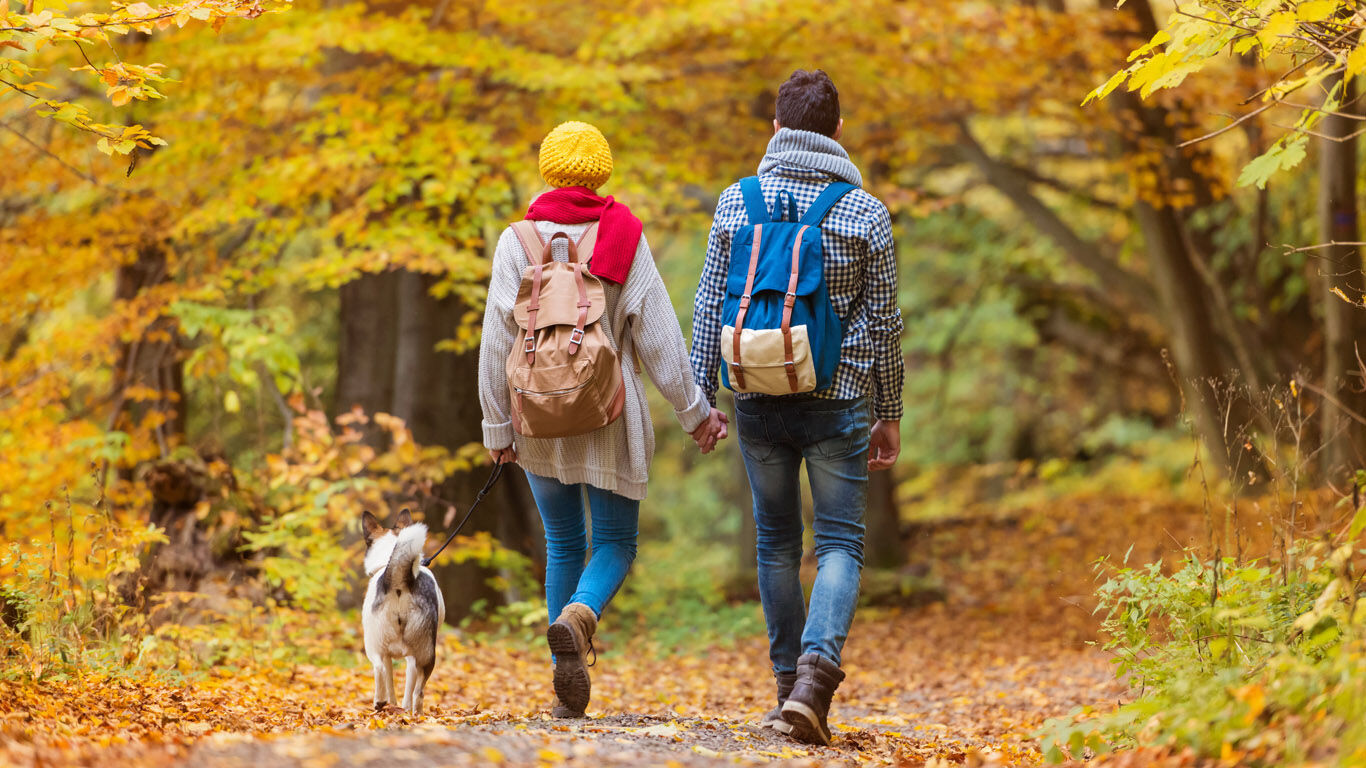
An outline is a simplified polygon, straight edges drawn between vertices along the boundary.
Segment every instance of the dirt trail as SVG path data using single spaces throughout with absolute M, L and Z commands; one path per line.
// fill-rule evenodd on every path
M 595 683 L 594 718 L 580 721 L 555 721 L 538 712 L 528 717 L 500 713 L 454 714 L 445 709 L 461 695 L 444 685 L 439 666 L 428 698 L 439 702 L 432 715 L 417 722 L 401 714 L 388 716 L 379 730 L 363 716 L 314 732 L 265 739 L 232 735 L 212 737 L 184 758 L 184 766 L 236 766 L 280 765 L 319 768 L 330 765 L 541 765 L 554 763 L 701 766 L 723 763 L 830 764 L 922 764 L 930 760 L 1032 764 L 1037 758 L 1027 734 L 1046 717 L 1061 715 L 1080 705 L 1104 706 L 1122 693 L 1111 679 L 1109 664 L 1099 652 L 1019 630 L 1005 617 L 955 615 L 949 607 L 939 606 L 910 613 L 890 613 L 863 622 L 845 665 L 850 675 L 841 689 L 834 718 L 836 738 L 831 748 L 809 747 L 755 726 L 767 703 L 760 691 L 725 678 L 710 686 L 688 658 L 680 671 L 680 660 L 635 660 L 628 673 L 611 669 L 621 661 L 604 656 Z M 684 703 L 636 706 L 636 713 L 623 713 L 615 702 L 641 700 L 636 675 L 663 677 L 681 672 L 699 688 L 689 700 L 715 701 L 690 713 Z M 741 674 L 762 683 L 763 645 L 756 638 L 718 659 L 717 671 L 723 678 Z M 756 662 L 744 663 L 743 652 L 748 652 Z M 756 690 L 736 695 L 737 688 Z
M 1133 545 L 1135 559 L 1158 557 L 1201 535 L 1202 519 L 1194 510 L 1112 500 L 1071 501 L 1065 515 L 1055 510 L 918 529 L 909 543 L 914 563 L 931 563 L 946 600 L 918 608 L 861 610 L 845 651 L 846 680 L 839 690 L 832 718 L 836 742 L 829 748 L 807 747 L 755 726 L 773 700 L 764 637 L 756 636 L 683 655 L 659 656 L 645 639 L 605 649 L 593 671 L 592 719 L 558 722 L 548 718 L 549 667 L 543 648 L 476 642 L 449 631 L 426 697 L 428 710 L 423 717 L 369 711 L 370 671 L 353 667 L 296 667 L 286 679 L 221 672 L 193 683 L 157 684 L 142 680 L 54 680 L 40 694 L 25 690 L 0 700 L 0 764 L 329 768 L 344 765 L 594 765 L 691 766 L 770 763 L 778 765 L 1031 765 L 1041 760 L 1029 734 L 1045 720 L 1084 706 L 1106 708 L 1125 695 L 1106 656 L 1087 642 L 1096 636 L 1090 598 L 1097 556 L 1121 555 Z

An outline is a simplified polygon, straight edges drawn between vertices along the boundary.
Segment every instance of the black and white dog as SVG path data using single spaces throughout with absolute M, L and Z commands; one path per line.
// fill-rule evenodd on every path
M 432 572 L 421 564 L 427 531 L 426 524 L 414 523 L 406 508 L 399 514 L 394 528 L 386 530 L 370 512 L 363 512 L 362 522 L 367 548 L 364 564 L 369 583 L 362 610 L 365 650 L 373 666 L 375 679 L 374 705 L 377 711 L 396 701 L 393 666 L 393 659 L 406 657 L 405 690 L 402 707 L 415 715 L 422 714 L 424 686 L 434 670 L 438 635 L 445 613 L 444 602 Z

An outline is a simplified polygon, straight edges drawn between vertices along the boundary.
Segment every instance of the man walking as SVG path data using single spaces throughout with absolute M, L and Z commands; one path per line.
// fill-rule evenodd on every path
M 889 212 L 879 200 L 861 189 L 861 174 L 839 142 L 843 127 L 836 88 L 824 71 L 798 71 L 779 88 L 773 136 L 754 179 L 732 185 L 719 198 L 695 305 L 691 358 L 696 378 L 714 404 L 720 367 L 736 397 L 738 438 L 753 495 L 759 587 L 768 630 L 779 707 L 766 715 L 763 722 L 807 743 L 829 745 L 828 713 L 833 694 L 844 677 L 839 658 L 853 619 L 863 562 L 864 516 L 869 471 L 890 469 L 899 455 L 904 363 L 900 350 L 901 316 L 897 304 L 896 259 Z M 803 540 L 799 471 L 805 460 L 814 502 L 814 539 L 818 570 L 807 609 L 799 577 Z M 804 225 L 765 260 L 763 248 L 787 220 Z M 803 238 L 819 232 L 815 278 L 801 259 Z M 782 321 L 761 330 L 765 286 Z M 824 376 L 818 337 L 835 333 Z M 798 328 L 793 306 L 811 305 L 809 322 Z M 832 309 L 839 322 L 820 323 L 820 313 Z M 806 356 L 816 359 L 814 372 L 800 373 Z

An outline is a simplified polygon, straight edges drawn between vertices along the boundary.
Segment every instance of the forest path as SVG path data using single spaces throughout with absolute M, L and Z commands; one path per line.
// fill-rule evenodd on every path
M 381 766 L 609 764 L 663 766 L 772 763 L 780 765 L 859 764 L 919 765 L 935 759 L 953 763 L 1021 765 L 1038 761 L 1027 734 L 1047 717 L 1062 715 L 1080 705 L 1104 706 L 1121 695 L 1104 655 L 981 611 L 965 617 L 941 605 L 911 612 L 885 612 L 861 623 L 845 664 L 849 676 L 839 692 L 834 715 L 835 741 L 829 748 L 807 746 L 757 726 L 771 684 L 764 673 L 764 647 L 759 639 L 748 639 L 732 650 L 697 656 L 646 658 L 616 652 L 603 655 L 598 665 L 591 719 L 568 721 L 552 720 L 543 712 L 451 710 L 471 698 L 437 669 L 428 693 L 429 713 L 420 719 L 398 712 L 382 715 L 365 714 L 363 699 L 343 705 L 352 714 L 318 731 L 262 737 L 226 734 L 212 736 L 185 757 L 182 765 L 231 768 L 271 765 L 323 768 L 334 765 Z M 526 704 L 545 706 L 546 684 L 517 676 L 518 688 L 531 698 Z M 639 690 L 639 681 L 672 679 L 682 683 Z
M 811 747 L 755 726 L 772 703 L 764 637 L 738 637 L 733 644 L 671 656 L 652 653 L 647 638 L 604 651 L 593 671 L 594 697 L 588 721 L 553 721 L 546 715 L 549 669 L 538 647 L 513 653 L 502 647 L 455 647 L 444 655 L 428 688 L 429 713 L 419 722 L 402 714 L 364 714 L 366 674 L 350 686 L 353 697 L 323 735 L 302 732 L 267 739 L 227 736 L 212 738 L 184 757 L 183 765 L 241 768 L 269 763 L 310 768 L 338 765 L 639 765 L 643 766 L 778 765 L 1032 765 L 1042 759 L 1029 735 L 1048 718 L 1067 714 L 1079 706 L 1110 707 L 1125 695 L 1108 657 L 1094 646 L 1094 562 L 1101 555 L 1120 557 L 1131 548 L 1135 562 L 1160 557 L 1201 536 L 1203 521 L 1194 509 L 1132 500 L 1101 499 L 1003 516 L 963 518 L 915 527 L 909 541 L 911 562 L 932 564 L 930 576 L 943 586 L 945 600 L 920 607 L 860 610 L 843 662 L 848 677 L 839 690 L 831 722 L 836 736 L 831 748 Z
M 0 686 L 0 765 L 42 765 L 234 767 L 298 766 L 581 765 L 699 766 L 736 764 L 953 765 L 1030 765 L 1041 761 L 1030 734 L 1046 720 L 1082 706 L 1109 707 L 1125 695 L 1107 656 L 1095 647 L 1094 563 L 1102 554 L 1142 562 L 1169 555 L 1181 544 L 1203 539 L 1203 520 L 1196 507 L 1109 498 L 913 526 L 906 543 L 918 577 L 940 584 L 943 600 L 928 605 L 861 609 L 844 652 L 845 681 L 839 689 L 831 720 L 836 740 L 830 748 L 808 747 L 754 726 L 773 701 L 765 638 L 755 633 L 674 653 L 661 652 L 647 631 L 633 638 L 620 626 L 599 645 L 589 720 L 556 722 L 548 717 L 550 667 L 542 645 L 483 639 L 447 630 L 421 719 L 399 711 L 372 712 L 370 670 L 353 665 L 279 666 L 259 672 L 222 668 L 180 680 L 86 676 L 48 679 L 41 688 Z M 359 644 L 357 636 L 338 640 L 347 649 Z

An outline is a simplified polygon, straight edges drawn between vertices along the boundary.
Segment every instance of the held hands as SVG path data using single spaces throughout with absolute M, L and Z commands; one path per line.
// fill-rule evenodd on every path
M 703 455 L 712 451 L 719 440 L 725 439 L 728 434 L 728 416 L 715 408 L 712 408 L 709 416 L 691 435 Z
M 895 463 L 900 453 L 900 440 L 899 421 L 891 421 L 877 420 L 871 429 L 869 446 L 868 467 L 869 471 L 877 471 L 890 469 Z
M 517 463 L 518 457 L 514 446 L 510 446 L 502 449 L 489 450 L 488 455 L 494 464 Z

